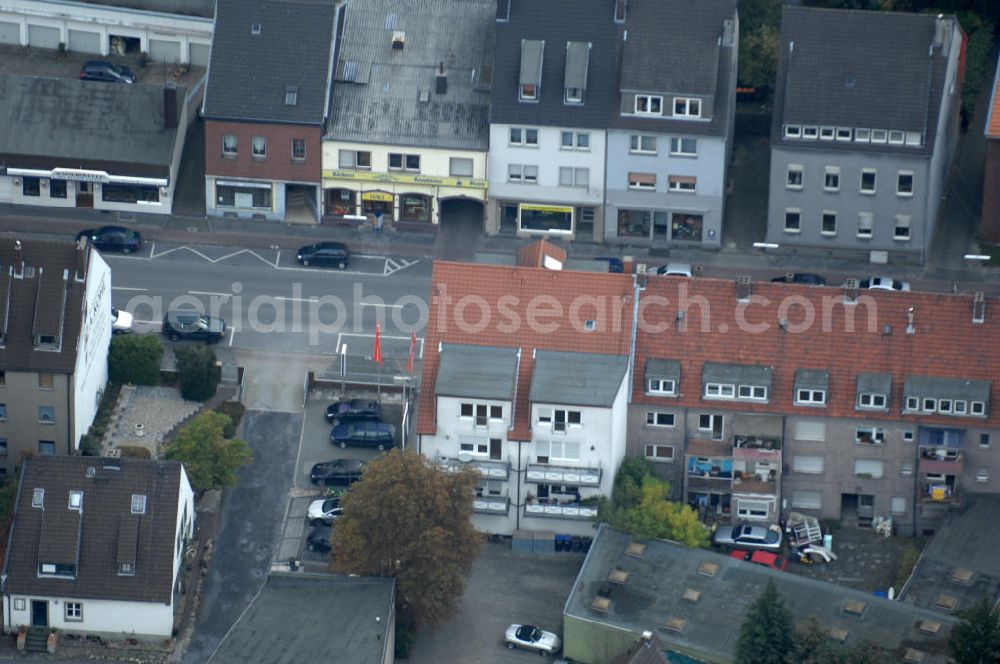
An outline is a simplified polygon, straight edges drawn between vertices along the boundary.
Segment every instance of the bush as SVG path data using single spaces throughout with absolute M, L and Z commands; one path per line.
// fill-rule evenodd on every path
M 82 456 L 100 456 L 101 446 L 100 438 L 89 432 L 82 437 L 79 445 L 79 449 Z
M 233 438 L 235 435 L 243 415 L 245 412 L 245 408 L 243 404 L 237 401 L 227 401 L 218 406 L 215 411 L 228 416 L 231 421 L 224 427 L 224 438 Z
M 181 393 L 184 399 L 205 402 L 215 394 L 221 375 L 220 369 L 216 364 L 216 358 L 214 350 L 207 346 L 195 346 L 181 347 L 175 350 Z
M 158 385 L 163 348 L 159 339 L 154 335 L 121 335 L 112 338 L 109 356 L 109 379 L 113 382 L 123 384 L 148 385 Z
M 152 459 L 151 451 L 147 448 L 139 446 L 119 446 L 122 458 L 143 459 Z
M 920 556 L 920 549 L 912 543 L 907 543 L 901 553 L 897 564 L 897 568 L 893 585 L 898 595 L 909 578 Z
M 408 659 L 410 653 L 415 639 L 415 630 L 410 626 L 403 626 L 397 621 L 395 631 L 395 657 L 398 659 Z

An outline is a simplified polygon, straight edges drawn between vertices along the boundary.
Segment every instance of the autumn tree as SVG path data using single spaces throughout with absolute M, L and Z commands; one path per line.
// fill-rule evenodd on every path
M 237 438 L 226 439 L 224 435 L 226 427 L 231 421 L 227 415 L 214 411 L 206 411 L 196 417 L 179 431 L 172 443 L 168 445 L 165 455 L 167 459 L 180 461 L 184 464 L 186 472 L 193 489 L 199 493 L 209 489 L 218 488 L 234 485 L 237 481 L 236 470 L 252 461 L 252 453 L 245 442 Z
M 961 614 L 962 621 L 953 628 L 949 643 L 949 651 L 957 664 L 993 664 L 1000 660 L 1000 609 L 996 608 L 985 597 Z
M 769 580 L 763 592 L 749 607 L 739 631 L 736 647 L 735 664 L 790 664 L 797 661 L 795 631 L 791 613 L 787 607 L 783 598 L 777 590 L 772 580 Z
M 474 470 L 446 471 L 412 450 L 396 448 L 368 464 L 360 481 L 356 483 L 342 500 L 344 514 L 336 522 L 331 568 L 336 572 L 373 576 L 393 576 L 396 581 L 397 605 L 402 616 L 417 626 L 440 624 L 453 615 L 465 587 L 465 579 L 479 550 L 480 538 L 471 523 L 473 494 L 478 478 Z

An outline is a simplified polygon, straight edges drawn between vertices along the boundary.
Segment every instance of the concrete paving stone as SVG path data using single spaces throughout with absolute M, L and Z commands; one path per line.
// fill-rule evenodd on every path
M 118 403 L 112 417 L 113 425 L 109 430 L 105 445 L 110 448 L 125 446 L 145 447 L 155 457 L 165 436 L 186 418 L 199 410 L 201 403 L 184 400 L 176 388 L 157 386 L 123 386 Z M 136 425 L 142 425 L 140 430 Z

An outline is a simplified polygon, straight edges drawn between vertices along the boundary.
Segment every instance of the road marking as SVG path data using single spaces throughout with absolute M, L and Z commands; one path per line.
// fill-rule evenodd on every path
M 365 302 L 358 302 L 356 306 L 363 307 L 370 307 L 393 308 L 397 308 L 402 309 L 406 305 L 392 304 L 381 303 Z
M 419 262 L 419 260 L 410 260 L 399 258 L 386 258 L 383 276 L 387 276 L 407 268 Z
M 163 321 L 147 320 L 133 319 L 133 324 L 141 324 L 152 325 L 159 324 Z
M 231 347 L 233 346 L 233 342 L 235 337 L 235 328 L 230 327 L 230 330 L 228 346 Z
M 202 291 L 188 291 L 189 294 L 194 295 L 201 295 L 222 297 L 225 298 L 232 297 L 231 293 L 208 292 Z
M 146 292 L 149 290 L 145 288 L 125 287 L 112 287 L 112 290 L 128 291 L 141 292 Z

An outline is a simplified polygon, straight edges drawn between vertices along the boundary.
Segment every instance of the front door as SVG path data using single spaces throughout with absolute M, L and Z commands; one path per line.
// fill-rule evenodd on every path
M 32 627 L 48 627 L 48 602 L 46 601 L 32 600 Z
M 490 438 L 489 449 L 490 459 L 495 460 L 501 460 L 501 454 L 502 440 L 500 439 Z
M 92 185 L 88 182 L 77 182 L 76 207 L 92 208 L 94 205 Z

